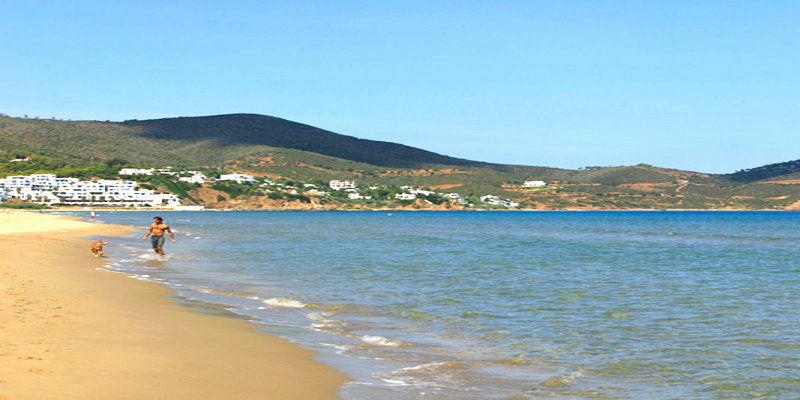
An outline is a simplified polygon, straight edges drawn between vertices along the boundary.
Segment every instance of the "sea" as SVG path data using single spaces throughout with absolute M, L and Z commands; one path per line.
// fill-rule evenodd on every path
M 163 284 L 176 291 L 175 301 L 196 311 L 250 320 L 263 332 L 280 336 L 318 353 L 316 358 L 351 377 L 338 393 L 343 400 L 460 399 L 466 400 L 583 399 L 800 399 L 800 212 L 385 212 L 165 212 L 160 214 L 176 233 L 177 243 L 166 242 L 164 259 L 155 255 L 141 236 L 158 211 L 118 212 L 100 210 L 96 222 L 129 225 L 140 230 L 128 237 L 108 238 L 108 270 Z M 88 212 L 60 213 L 88 218 Z

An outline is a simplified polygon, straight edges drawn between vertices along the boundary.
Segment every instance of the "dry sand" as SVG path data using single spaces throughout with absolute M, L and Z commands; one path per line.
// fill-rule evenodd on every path
M 336 399 L 337 389 L 347 378 L 326 366 L 310 359 L 314 354 L 280 338 L 254 331 L 255 326 L 243 320 L 197 313 L 188 308 L 175 305 L 169 289 L 154 283 L 138 281 L 119 274 L 96 270 L 104 264 L 103 258 L 93 258 L 89 250 L 90 241 L 76 237 L 126 234 L 128 228 L 82 222 L 67 218 L 33 213 L 0 213 L 0 400 L 107 399 Z M 106 238 L 111 244 L 105 249 L 113 254 L 113 238 Z

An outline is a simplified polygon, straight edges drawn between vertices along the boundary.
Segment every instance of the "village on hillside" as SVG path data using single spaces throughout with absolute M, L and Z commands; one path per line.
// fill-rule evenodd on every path
M 394 188 L 373 185 L 361 189 L 353 180 L 330 180 L 326 186 L 314 183 L 274 180 L 242 173 L 222 174 L 215 178 L 209 177 L 199 171 L 179 171 L 168 167 L 160 169 L 122 168 L 117 173 L 120 179 L 81 180 L 73 177 L 58 177 L 54 174 L 37 174 L 0 177 L 0 203 L 6 200 L 52 206 L 105 206 L 143 208 L 163 208 L 192 210 L 203 209 L 202 204 L 187 205 L 186 197 L 197 203 L 187 192 L 183 197 L 171 190 L 160 191 L 150 184 L 124 178 L 137 177 L 144 180 L 154 176 L 167 176 L 181 183 L 197 188 L 207 185 L 223 191 L 230 188 L 229 184 L 244 185 L 249 193 L 271 197 L 305 200 L 314 203 L 311 199 L 333 199 L 352 204 L 371 200 L 378 197 L 384 200 L 393 200 L 402 205 L 415 204 L 441 204 L 446 203 L 463 208 L 488 208 L 513 209 L 519 206 L 517 202 L 492 195 L 486 195 L 467 198 L 457 193 L 442 193 L 417 187 L 405 186 Z M 521 187 L 528 188 L 544 187 L 548 183 L 536 180 L 525 182 Z

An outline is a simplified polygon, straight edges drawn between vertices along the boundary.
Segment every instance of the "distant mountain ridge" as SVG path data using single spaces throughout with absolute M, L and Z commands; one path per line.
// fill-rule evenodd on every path
M 472 167 L 486 167 L 492 164 L 451 157 L 397 143 L 369 140 L 335 133 L 311 126 L 275 117 L 255 114 L 226 114 L 212 116 L 167 118 L 163 119 L 125 121 L 122 125 L 138 128 L 141 136 L 154 139 L 173 141 L 190 141 L 215 140 L 224 145 L 262 145 L 306 151 L 363 163 L 384 167 L 407 168 L 425 164 L 433 164 Z

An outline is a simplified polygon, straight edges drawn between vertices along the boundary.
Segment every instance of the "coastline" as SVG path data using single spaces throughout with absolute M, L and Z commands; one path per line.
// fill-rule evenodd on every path
M 115 207 L 92 207 L 95 212 L 107 212 L 112 211 L 116 212 L 125 211 L 137 212 L 150 211 L 162 213 L 167 212 L 218 212 L 241 211 L 286 212 L 295 212 L 299 211 L 306 212 L 787 212 L 800 211 L 796 209 L 727 209 L 723 208 L 711 209 L 664 209 L 642 208 L 618 209 L 596 209 L 582 208 L 548 209 L 521 208 L 517 209 L 447 209 L 431 208 L 427 209 L 401 208 L 363 208 L 353 209 L 349 208 L 331 209 L 276 208 L 207 208 L 200 210 L 185 210 L 166 208 L 137 208 Z M 55 206 L 50 208 L 38 210 L 31 210 L 31 212 L 44 213 L 65 211 L 70 212 L 89 212 L 83 207 L 63 207 Z
M 79 237 L 126 235 L 131 228 L 84 222 L 71 218 L 27 212 L 0 213 L 0 396 L 1 400 L 102 398 L 111 399 L 166 398 L 173 399 L 213 399 L 224 398 L 247 399 L 337 399 L 336 391 L 348 379 L 331 368 L 310 359 L 315 354 L 278 337 L 255 331 L 256 326 L 244 320 L 205 314 L 177 305 L 171 290 L 160 284 L 135 280 L 119 274 L 98 271 L 104 264 L 103 258 L 93 258 L 88 250 L 90 241 Z M 114 253 L 112 237 L 106 249 Z

